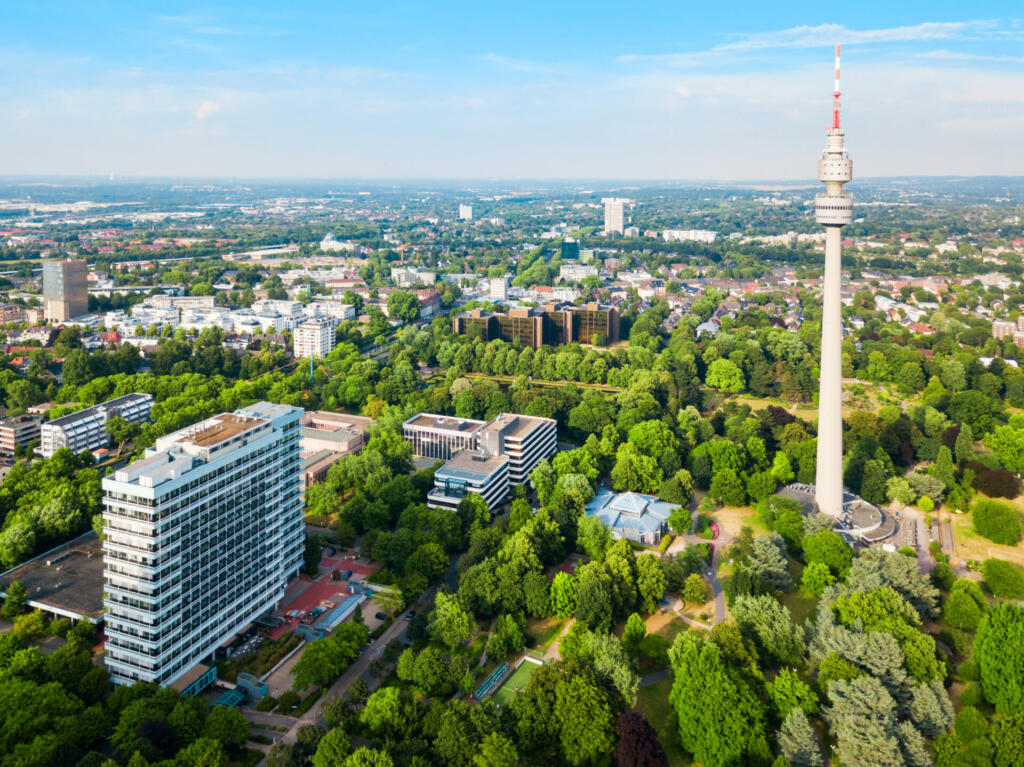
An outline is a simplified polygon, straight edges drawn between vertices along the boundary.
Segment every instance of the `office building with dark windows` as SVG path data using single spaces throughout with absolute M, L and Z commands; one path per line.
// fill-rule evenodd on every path
M 551 304 L 541 307 L 521 307 L 512 309 L 505 313 L 497 313 L 474 309 L 453 317 L 453 333 L 477 337 L 484 341 L 499 339 L 524 347 L 539 348 L 543 345 L 556 346 L 571 343 L 591 343 L 595 336 L 603 336 L 603 344 L 610 344 L 619 341 L 620 316 L 615 307 L 594 302 L 581 305 L 563 304 Z

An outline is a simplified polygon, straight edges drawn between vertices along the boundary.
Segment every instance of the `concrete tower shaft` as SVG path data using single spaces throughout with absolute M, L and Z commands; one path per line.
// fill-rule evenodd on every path
M 839 75 L 837 46 L 836 80 L 833 124 L 827 131 L 827 144 L 818 163 L 818 177 L 825 185 L 825 191 L 815 197 L 815 219 L 826 229 L 825 264 L 822 298 L 823 303 L 816 480 L 816 500 L 820 511 L 834 517 L 840 517 L 843 509 L 842 380 L 841 342 L 842 338 L 841 297 L 841 227 L 852 221 L 852 196 L 842 191 L 843 185 L 852 178 L 852 163 L 845 149 L 844 133 L 839 123 Z

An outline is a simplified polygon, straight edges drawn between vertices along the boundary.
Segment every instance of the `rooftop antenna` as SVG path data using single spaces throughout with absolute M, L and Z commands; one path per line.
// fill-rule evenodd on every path
M 840 44 L 836 44 L 835 49 L 835 74 L 833 98 L 833 120 L 832 129 L 840 129 Z

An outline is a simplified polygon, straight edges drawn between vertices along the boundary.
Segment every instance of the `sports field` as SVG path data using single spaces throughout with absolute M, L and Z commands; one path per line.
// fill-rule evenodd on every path
M 531 675 L 541 666 L 539 664 L 528 661 L 524 661 L 506 680 L 502 686 L 495 693 L 493 697 L 495 702 L 499 705 L 504 705 L 512 700 L 516 692 L 524 688 L 527 684 Z

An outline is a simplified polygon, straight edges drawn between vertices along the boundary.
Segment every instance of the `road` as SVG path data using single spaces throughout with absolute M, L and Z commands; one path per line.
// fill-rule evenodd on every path
M 719 525 L 719 537 L 711 541 L 704 539 L 692 534 L 679 535 L 668 548 L 666 552 L 674 555 L 680 553 L 688 544 L 713 543 L 712 560 L 707 578 L 711 585 L 715 607 L 715 614 L 712 623 L 716 625 L 724 622 L 727 617 L 727 605 L 723 587 L 717 575 L 721 551 L 732 544 L 732 538 L 722 525 Z M 692 518 L 695 522 L 698 513 L 694 502 L 692 502 Z
M 399 616 L 383 634 L 370 644 L 354 663 L 323 694 L 310 709 L 297 720 L 289 719 L 293 724 L 283 738 L 286 742 L 292 743 L 296 742 L 298 730 L 305 725 L 314 725 L 319 722 L 321 709 L 328 701 L 342 696 L 355 681 L 363 678 L 372 692 L 382 681 L 368 673 L 372 662 L 382 656 L 385 648 L 391 641 L 400 637 L 405 631 L 408 625 L 403 615 Z M 423 612 L 432 604 L 437 587 L 428 590 L 411 609 Z

